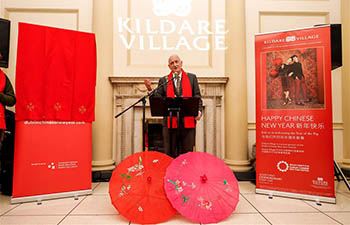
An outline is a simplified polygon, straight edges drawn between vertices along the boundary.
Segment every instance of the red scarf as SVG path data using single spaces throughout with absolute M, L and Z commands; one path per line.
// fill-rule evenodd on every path
M 192 97 L 192 89 L 191 84 L 187 75 L 184 71 L 183 69 L 182 72 L 182 77 L 181 81 L 182 91 L 183 97 Z M 195 128 L 195 122 L 194 117 L 184 117 L 184 127 L 187 128 Z M 170 81 L 167 86 L 167 97 L 175 98 L 174 86 L 173 81 Z M 174 117 L 172 119 L 172 128 L 177 128 L 177 119 L 178 118 Z M 171 80 L 173 76 L 173 75 L 171 72 L 168 76 L 168 80 Z M 168 128 L 170 128 L 170 117 L 168 117 Z
M 4 105 L 0 103 L 0 129 L 4 129 L 4 130 L 6 129 L 5 116 L 5 109 Z M 5 88 L 6 82 L 6 77 L 4 72 L 0 69 L 0 92 L 3 92 Z

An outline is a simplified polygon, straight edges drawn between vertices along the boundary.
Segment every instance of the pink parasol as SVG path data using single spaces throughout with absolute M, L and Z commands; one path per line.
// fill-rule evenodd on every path
M 164 179 L 164 185 L 167 196 L 174 208 L 180 212 L 184 216 L 195 222 L 199 222 L 204 224 L 211 223 L 216 223 L 228 217 L 234 211 L 239 200 L 239 192 L 238 183 L 230 168 L 221 160 L 211 154 L 200 152 L 191 152 L 179 156 L 171 163 L 166 172 Z

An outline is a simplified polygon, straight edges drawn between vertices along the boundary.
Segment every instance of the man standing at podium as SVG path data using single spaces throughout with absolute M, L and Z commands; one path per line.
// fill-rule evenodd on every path
M 173 157 L 177 157 L 178 155 L 192 151 L 195 144 L 195 130 L 196 120 L 201 119 L 202 101 L 200 98 L 198 117 L 188 117 L 180 118 L 180 129 L 177 133 L 177 118 L 173 116 L 172 129 L 170 129 L 170 118 L 164 118 L 163 123 L 163 136 L 165 153 Z M 182 68 L 182 61 L 178 55 L 170 55 L 168 62 L 168 66 L 171 71 L 170 74 L 159 79 L 158 86 L 159 86 L 175 77 L 174 80 L 163 86 L 154 95 L 165 97 L 201 97 L 200 91 L 197 78 L 195 74 L 185 72 Z M 152 91 L 151 83 L 149 79 L 145 79 L 144 82 L 148 91 Z M 170 136 L 172 139 L 172 149 L 170 146 Z

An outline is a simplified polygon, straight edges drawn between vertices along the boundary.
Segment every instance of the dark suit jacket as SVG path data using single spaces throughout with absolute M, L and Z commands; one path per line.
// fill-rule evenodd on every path
M 187 73 L 191 86 L 192 90 L 192 97 L 198 97 L 200 98 L 199 103 L 199 111 L 202 111 L 202 103 L 200 91 L 197 78 L 195 74 L 189 73 Z M 167 97 L 167 87 L 168 83 L 159 89 L 155 94 L 155 96 L 158 96 Z M 168 79 L 168 75 L 165 76 L 159 79 L 158 86 L 159 86 L 164 83 L 166 83 Z M 179 97 L 183 96 L 182 95 L 182 82 L 180 88 L 180 93 Z M 175 94 L 176 94 L 174 82 L 172 82 L 174 86 L 174 90 Z M 164 126 L 166 126 L 166 121 L 164 121 Z M 181 122 L 183 122 L 182 120 Z
M 289 69 L 290 69 L 291 72 L 293 72 L 293 76 L 292 74 L 293 79 L 296 79 L 297 76 L 300 81 L 304 76 L 302 68 L 302 64 L 298 62 L 295 62 L 291 64 Z

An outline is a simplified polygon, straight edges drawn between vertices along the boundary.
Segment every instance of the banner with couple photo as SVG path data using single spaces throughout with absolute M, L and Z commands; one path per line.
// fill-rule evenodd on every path
M 331 35 L 330 26 L 317 27 L 255 35 L 256 92 L 256 135 L 257 165 L 256 169 L 257 175 L 257 193 L 294 197 L 330 202 L 335 202 L 334 185 L 333 145 L 332 110 L 331 83 Z

